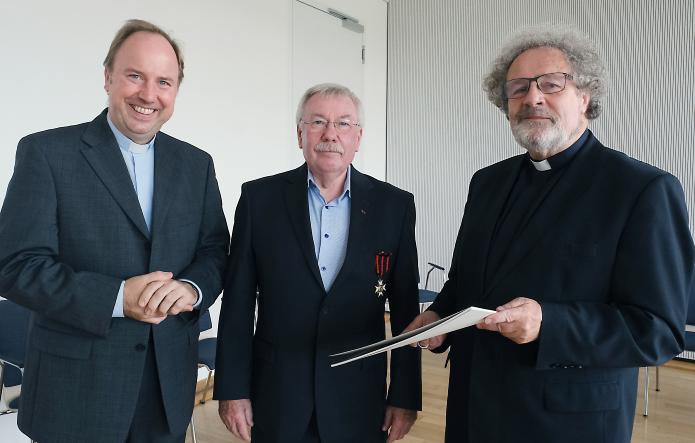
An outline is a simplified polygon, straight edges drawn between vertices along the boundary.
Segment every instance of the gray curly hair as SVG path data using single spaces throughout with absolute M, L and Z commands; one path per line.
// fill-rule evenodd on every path
M 607 83 L 606 69 L 592 41 L 576 30 L 565 26 L 544 26 L 525 28 L 510 38 L 500 51 L 483 81 L 483 87 L 489 100 L 507 115 L 508 111 L 507 100 L 504 94 L 504 87 L 508 70 L 513 61 L 523 52 L 530 49 L 541 47 L 550 47 L 559 49 L 564 53 L 573 71 L 572 74 L 577 88 L 590 94 L 590 101 L 585 114 L 588 119 L 596 119 L 602 111 L 602 100 L 604 96 Z

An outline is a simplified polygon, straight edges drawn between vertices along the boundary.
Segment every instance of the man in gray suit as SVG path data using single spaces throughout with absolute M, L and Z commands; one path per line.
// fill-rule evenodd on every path
M 228 232 L 211 157 L 207 153 L 158 131 L 171 116 L 183 72 L 183 61 L 177 44 L 162 30 L 149 22 L 130 20 L 117 32 L 104 63 L 108 108 L 91 122 L 30 135 L 19 141 L 14 172 L 0 214 L 0 295 L 34 311 L 28 347 L 18 424 L 22 431 L 38 442 L 183 442 L 192 411 L 195 387 L 199 313 L 208 308 L 221 291 L 223 270 L 228 247 Z

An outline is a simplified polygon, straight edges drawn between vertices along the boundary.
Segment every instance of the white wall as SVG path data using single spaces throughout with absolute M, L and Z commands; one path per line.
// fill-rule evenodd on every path
M 214 158 L 228 222 L 231 231 L 234 211 L 242 182 L 299 166 L 294 125 L 295 103 L 290 103 L 292 62 L 292 0 L 210 0 L 195 2 L 180 0 L 123 0 L 109 3 L 90 0 L 36 1 L 16 0 L 0 4 L 0 98 L 0 201 L 4 198 L 13 167 L 16 144 L 22 136 L 37 131 L 92 120 L 106 105 L 106 95 L 103 89 L 103 59 L 116 30 L 129 18 L 140 18 L 152 21 L 172 34 L 182 45 L 186 67 L 174 117 L 164 127 L 164 131 L 208 151 Z M 386 61 L 386 4 L 381 0 L 324 0 L 320 2 L 307 1 L 323 8 L 333 7 L 359 19 L 364 24 L 367 55 L 364 101 L 368 113 L 361 152 L 363 171 L 383 179 L 385 171 Z M 216 325 L 217 307 L 211 310 Z

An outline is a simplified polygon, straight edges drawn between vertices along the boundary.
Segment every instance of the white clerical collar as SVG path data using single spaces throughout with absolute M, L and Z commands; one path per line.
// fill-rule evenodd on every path
M 550 164 L 548 160 L 546 159 L 539 161 L 538 162 L 531 159 L 530 160 L 531 162 L 534 167 L 537 171 L 547 171 L 552 169 Z
M 132 141 L 130 141 L 128 149 L 128 151 L 134 154 L 141 154 L 145 153 L 149 149 L 150 145 L 149 143 L 144 145 L 138 144 Z

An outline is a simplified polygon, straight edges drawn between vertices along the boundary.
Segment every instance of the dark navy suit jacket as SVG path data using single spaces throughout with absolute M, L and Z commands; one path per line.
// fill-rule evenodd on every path
M 210 306 L 221 291 L 229 236 L 211 157 L 199 149 L 160 132 L 156 140 L 152 229 L 149 233 L 128 172 L 104 111 L 90 123 L 50 130 L 24 137 L 18 145 L 15 168 L 0 215 L 0 295 L 35 311 L 30 335 L 18 422 L 21 430 L 36 440 L 51 442 L 124 442 L 135 409 L 145 357 L 143 349 L 152 333 L 164 405 L 171 430 L 183 434 L 191 415 L 197 368 L 198 313 Z M 171 317 L 155 327 L 126 318 L 111 318 L 121 280 L 156 270 L 171 271 L 175 277 L 195 281 L 204 295 L 200 310 Z
M 307 191 L 307 169 L 305 165 L 297 169 L 244 184 L 236 212 L 219 328 L 215 393 L 217 399 L 251 398 L 254 416 L 253 439 L 255 443 L 301 441 L 314 412 L 321 440 L 334 443 L 374 442 L 385 441 L 381 429 L 386 404 L 415 410 L 421 407 L 420 358 L 418 350 L 411 348 L 394 351 L 391 360 L 391 384 L 386 392 L 386 356 L 383 354 L 331 369 L 329 355 L 384 339 L 384 297 L 375 296 L 376 273 L 374 256 L 381 251 L 391 253 L 391 268 L 385 277 L 393 333 L 400 333 L 418 313 L 418 272 L 414 233 L 415 211 L 413 195 L 351 169 L 351 209 L 346 258 L 329 292 L 325 292 L 316 259 L 309 217 Z M 257 289 L 258 293 L 258 324 L 254 335 L 253 323 Z
M 638 366 L 661 364 L 680 352 L 683 346 L 686 305 L 693 282 L 694 253 L 682 188 L 674 176 L 605 147 L 590 135 L 586 145 L 579 151 L 542 203 L 533 210 L 495 273 L 485 280 L 485 268 L 494 227 L 526 156 L 514 157 L 479 171 L 473 176 L 448 280 L 431 309 L 443 316 L 472 305 L 493 309 L 517 297 L 533 298 L 541 304 L 543 316 L 539 340 L 520 346 L 496 333 L 471 328 L 449 335 L 451 361 L 446 442 L 630 442 L 634 414 Z

